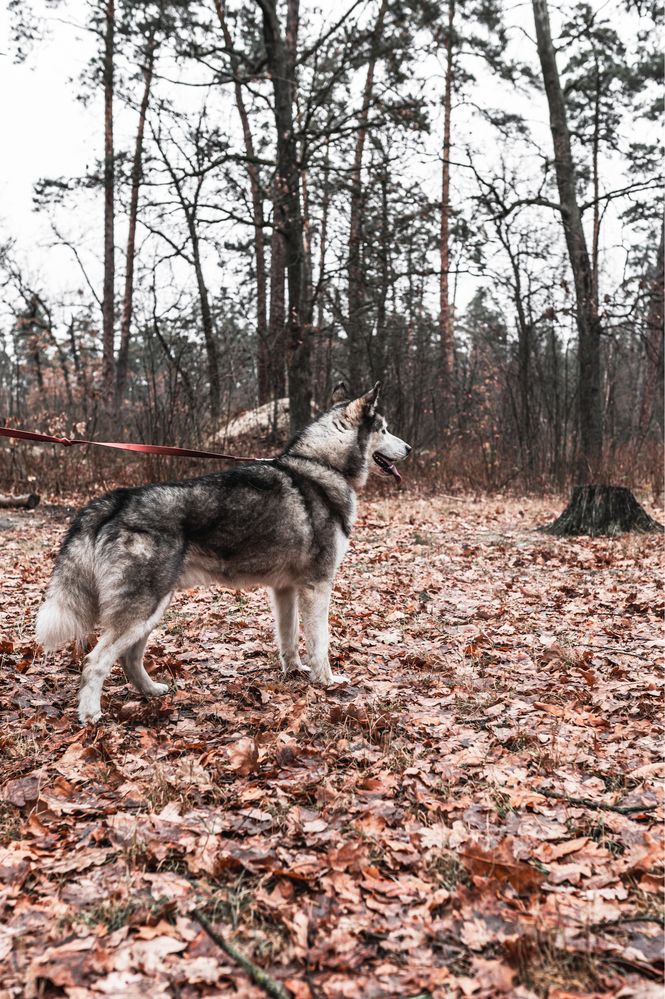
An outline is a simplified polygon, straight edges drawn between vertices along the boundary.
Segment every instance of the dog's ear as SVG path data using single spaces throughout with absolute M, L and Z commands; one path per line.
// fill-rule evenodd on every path
M 372 417 L 375 415 L 380 394 L 381 382 L 377 381 L 372 390 L 363 397 L 365 411 L 367 415 Z
M 340 381 L 333 388 L 330 399 L 330 405 L 332 406 L 349 400 L 349 394 L 346 386 L 344 382 Z
M 381 384 L 378 380 L 372 390 L 349 403 L 347 410 L 354 419 L 359 422 L 366 418 L 371 418 L 375 415 L 381 386 Z

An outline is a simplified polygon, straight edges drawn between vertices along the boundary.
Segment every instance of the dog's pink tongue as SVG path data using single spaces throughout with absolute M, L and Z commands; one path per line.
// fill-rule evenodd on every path
M 394 464 L 391 464 L 388 468 L 389 473 L 395 477 L 398 482 L 401 482 L 401 475 Z

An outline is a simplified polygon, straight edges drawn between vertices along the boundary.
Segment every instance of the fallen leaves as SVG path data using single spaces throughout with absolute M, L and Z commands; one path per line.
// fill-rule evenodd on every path
M 527 893 L 539 887 L 545 876 L 543 872 L 515 858 L 508 840 L 504 840 L 494 850 L 484 850 L 476 843 L 470 843 L 458 854 L 466 868 L 474 875 L 480 875 L 488 882 L 487 886 L 494 890 L 493 882 L 508 884 L 520 894 Z M 477 885 L 485 887 L 482 882 L 475 881 Z
M 178 595 L 147 656 L 147 669 L 175 686 L 160 702 L 142 702 L 118 677 L 106 693 L 106 721 L 95 730 L 81 731 L 73 714 L 79 667 L 68 652 L 46 658 L 31 642 L 32 617 L 50 567 L 44 557 L 63 533 L 45 509 L 18 523 L 7 542 L 6 599 L 0 611 L 0 767 L 0 992 L 4 996 L 208 996 L 234 994 L 260 999 L 264 992 L 204 934 L 189 914 L 197 906 L 236 946 L 299 999 L 386 996 L 478 997 L 644 996 L 661 973 L 659 906 L 663 885 L 661 668 L 655 578 L 662 538 L 550 540 L 512 524 L 529 521 L 510 505 L 401 498 L 370 502 L 371 515 L 360 521 L 338 583 L 331 617 L 333 654 L 352 683 L 324 692 L 300 677 L 281 681 L 264 594 L 195 589 Z
M 259 753 L 255 740 L 250 738 L 241 738 L 238 742 L 226 748 L 229 769 L 240 776 L 246 776 L 256 771 L 258 767 Z

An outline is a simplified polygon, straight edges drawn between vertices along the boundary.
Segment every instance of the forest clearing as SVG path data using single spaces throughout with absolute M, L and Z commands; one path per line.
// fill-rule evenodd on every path
M 106 689 L 104 722 L 82 730 L 74 713 L 79 670 L 71 651 L 46 656 L 34 645 L 33 621 L 66 520 L 63 507 L 9 514 L 3 534 L 6 597 L 0 618 L 2 757 L 0 957 L 2 996 L 262 996 L 266 992 L 216 946 L 190 914 L 195 906 L 247 956 L 296 997 L 382 996 L 657 996 L 662 968 L 662 692 L 658 672 L 662 665 L 662 536 L 554 539 L 533 530 L 557 516 L 561 500 L 418 498 L 385 488 L 366 499 L 336 587 L 331 613 L 332 657 L 351 682 L 324 691 L 301 680 L 281 680 L 265 593 L 200 589 L 179 593 L 147 652 L 148 670 L 172 688 L 159 702 L 139 701 L 116 669 Z
M 663 994 L 664 448 L 663 4 L 654 0 L 345 0 L 8 0 L 0 5 L 0 132 L 7 150 L 0 169 L 0 999 L 213 999 L 655 999 Z

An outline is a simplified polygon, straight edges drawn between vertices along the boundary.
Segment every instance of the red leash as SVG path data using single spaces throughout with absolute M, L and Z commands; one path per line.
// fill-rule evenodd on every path
M 37 442 L 57 444 L 67 447 L 75 445 L 88 445 L 99 446 L 140 453 L 168 455 L 181 457 L 210 458 L 240 462 L 266 461 L 271 459 L 260 459 L 195 449 L 188 449 L 172 446 L 165 446 L 145 444 L 112 442 L 92 441 L 80 439 L 72 439 L 0 426 L 0 436 Z

